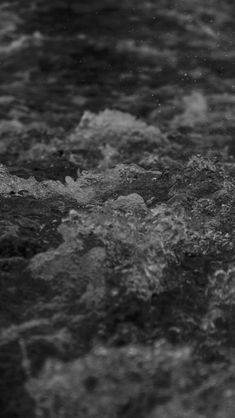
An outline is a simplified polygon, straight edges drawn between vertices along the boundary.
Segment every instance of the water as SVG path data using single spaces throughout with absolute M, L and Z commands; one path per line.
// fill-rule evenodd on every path
M 48 3 L 46 1 L 22 2 L 5 3 L 5 9 L 16 21 L 14 30 L 9 32 L 8 47 L 13 49 L 4 54 L 0 71 L 2 81 L 0 93 L 11 97 L 12 101 L 9 112 L 9 102 L 2 105 L 2 115 L 8 111 L 8 118 L 13 116 L 24 123 L 39 121 L 49 126 L 61 126 L 69 129 L 78 121 L 85 108 L 96 111 L 109 107 L 123 110 L 151 120 L 166 127 L 179 109 L 182 96 L 196 90 L 202 92 L 213 105 L 213 98 L 215 94 L 231 95 L 235 92 L 234 61 L 233 5 L 226 1 L 222 5 L 215 1 L 206 5 L 201 1 L 194 2 L 182 1 L 175 3 L 171 1 L 148 1 L 142 2 L 131 0 L 122 2 L 120 6 L 112 1 L 95 2 L 73 1 L 56 1 Z M 221 112 L 225 118 L 227 112 L 225 103 Z M 18 45 L 12 45 L 17 39 Z

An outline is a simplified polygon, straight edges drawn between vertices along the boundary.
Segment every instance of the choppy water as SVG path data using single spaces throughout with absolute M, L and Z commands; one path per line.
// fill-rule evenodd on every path
M 233 12 L 234 6 L 228 1 L 221 3 L 216 1 L 205 4 L 201 1 L 190 2 L 182 0 L 176 4 L 169 0 L 140 2 L 139 0 L 122 1 L 120 5 L 113 1 L 92 2 L 78 1 L 55 1 L 49 3 L 45 1 L 23 2 L 18 1 L 7 3 L 1 6 L 3 13 L 2 46 L 0 50 L 1 65 L 0 70 L 1 83 L 0 94 L 8 99 L 0 101 L 2 115 L 24 121 L 39 121 L 54 126 L 58 124 L 69 127 L 76 122 L 84 109 L 100 110 L 106 107 L 113 107 L 146 117 L 150 117 L 159 123 L 167 123 L 172 117 L 182 96 L 196 89 L 206 96 L 213 108 L 215 104 L 214 95 L 230 95 L 235 93 Z
M 0 409 L 4 417 L 32 417 L 33 404 L 24 386 L 29 376 L 25 370 L 23 337 L 33 369 L 39 370 L 48 356 L 70 359 L 72 350 L 76 358 L 88 349 L 91 341 L 98 335 L 101 318 L 107 323 L 99 336 L 115 345 L 157 340 L 162 337 L 174 341 L 182 341 L 197 348 L 210 361 L 219 358 L 228 340 L 235 347 L 230 331 L 234 325 L 232 317 L 233 301 L 214 309 L 218 299 L 228 292 L 221 284 L 210 291 L 207 286 L 209 272 L 229 266 L 234 258 L 230 245 L 233 241 L 233 200 L 229 197 L 233 190 L 234 162 L 230 156 L 234 154 L 235 112 L 234 29 L 235 11 L 233 1 L 205 0 L 123 0 L 119 3 L 115 0 L 14 0 L 0 3 L 0 162 L 6 165 L 10 174 L 3 168 L 0 207 L 1 328 L 7 332 L 0 340 L 0 392 L 4 393 L 4 405 Z M 73 228 L 67 232 L 69 241 L 57 253 L 49 252 L 60 245 L 62 237 L 57 228 L 71 208 L 89 216 L 92 205 L 85 208 L 65 195 L 36 198 L 24 191 L 25 178 L 36 177 L 28 181 L 41 189 L 41 181 L 52 180 L 55 188 L 64 190 L 83 171 L 94 180 L 98 176 L 89 170 L 101 170 L 101 180 L 93 188 L 102 191 L 101 202 L 131 194 L 150 206 L 160 205 L 159 220 L 163 219 L 156 237 L 166 234 L 166 264 L 169 268 L 169 282 L 179 279 L 179 287 L 170 292 L 167 285 L 161 296 L 157 291 L 155 300 L 139 306 L 139 295 L 132 307 L 128 297 L 122 301 L 115 287 L 103 316 L 93 315 L 93 284 L 96 280 L 100 246 L 103 241 L 92 237 L 92 233 L 85 231 L 83 243 L 78 240 L 75 257 L 73 247 Z M 108 138 L 102 138 L 106 147 L 101 148 L 94 134 L 92 147 L 73 149 L 68 139 L 71 131 L 77 124 L 84 109 L 97 112 L 107 107 L 120 110 L 139 116 L 162 130 L 154 129 L 160 142 L 131 141 L 127 146 L 112 148 L 112 130 L 122 140 L 123 113 L 101 115 L 99 133 L 112 125 Z M 214 400 L 221 392 L 224 413 L 232 390 L 219 373 L 218 381 L 210 377 L 201 393 L 202 401 L 196 403 L 203 412 L 214 411 Z M 130 246 L 126 222 L 115 227 L 124 237 L 108 267 L 107 277 L 118 275 L 124 265 L 128 269 L 131 252 L 135 253 L 135 241 Z M 74 278 L 80 275 L 91 279 L 92 285 L 84 300 L 89 306 L 87 315 L 80 311 Z M 183 374 L 166 416 L 175 416 L 174 399 L 191 395 L 188 375 Z M 34 255 L 48 250 L 40 279 L 29 272 L 28 264 Z M 125 162 L 127 173 L 113 191 L 112 179 L 106 158 L 111 165 Z M 170 210 L 175 198 L 183 215 L 190 210 L 189 242 L 184 243 L 185 220 Z M 127 130 L 131 125 L 131 136 L 147 129 L 125 114 Z M 182 257 L 175 263 L 170 241 L 175 234 L 184 237 L 176 242 Z M 204 379 L 203 368 L 193 360 L 190 370 L 194 397 L 195 370 Z M 218 164 L 194 155 L 200 153 L 207 158 L 212 147 L 220 151 Z M 209 339 L 204 324 L 205 314 L 211 302 L 211 335 Z M 199 246 L 192 219 L 202 235 L 203 249 Z M 132 416 L 132 411 L 125 402 L 124 415 Z M 114 380 L 119 382 L 113 400 L 119 392 L 121 379 L 116 379 L 114 369 Z M 171 171 L 180 173 L 178 186 Z M 82 248 L 81 264 L 74 259 Z M 92 386 L 86 385 L 89 404 Z M 137 385 L 136 373 L 128 386 Z M 146 373 L 141 371 L 140 379 L 145 385 Z M 216 302 L 207 301 L 214 290 Z M 147 279 L 155 264 L 155 259 L 146 274 Z M 208 399 L 208 394 L 215 383 L 216 389 Z M 132 169 L 131 163 L 140 164 L 141 168 Z M 191 166 L 183 165 L 191 155 Z M 171 387 L 162 389 L 172 396 Z M 115 246 L 111 233 L 111 249 Z M 230 178 L 223 171 L 227 166 Z M 137 289 L 141 287 L 137 274 Z M 50 267 L 51 254 L 55 256 Z M 174 364 L 165 370 L 174 370 Z M 157 386 L 163 387 L 161 378 Z

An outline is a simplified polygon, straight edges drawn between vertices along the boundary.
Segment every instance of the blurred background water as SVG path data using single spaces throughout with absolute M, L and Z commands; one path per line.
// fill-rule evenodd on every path
M 148 123 L 155 124 L 170 135 L 174 132 L 190 132 L 192 142 L 201 142 L 200 147 L 229 147 L 229 152 L 234 153 L 235 103 L 234 4 L 229 0 L 224 1 L 182 0 L 176 2 L 169 0 L 154 1 L 124 0 L 118 4 L 112 0 L 95 1 L 55 0 L 48 2 L 44 0 L 25 1 L 14 0 L 10 2 L 3 2 L 0 7 L 1 18 L 0 31 L 0 136 L 1 140 L 0 152 L 4 161 L 10 161 L 7 143 L 20 140 L 30 144 L 32 136 L 40 141 L 50 135 L 64 137 L 77 125 L 84 110 L 99 111 L 108 108 L 121 110 L 145 119 Z

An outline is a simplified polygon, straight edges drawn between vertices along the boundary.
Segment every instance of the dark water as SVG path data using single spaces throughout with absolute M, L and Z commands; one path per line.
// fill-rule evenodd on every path
M 14 30 L 5 36 L 6 46 L 17 40 L 18 46 L 5 54 L 0 70 L 2 94 L 14 96 L 14 105 L 19 119 L 26 121 L 39 120 L 51 126 L 60 125 L 69 128 L 76 122 L 84 109 L 99 110 L 109 107 L 120 109 L 145 117 L 151 116 L 157 123 L 165 125 L 174 115 L 178 99 L 196 89 L 200 91 L 213 103 L 213 95 L 222 94 L 233 94 L 235 90 L 234 75 L 234 58 L 233 5 L 228 2 L 212 2 L 206 5 L 200 1 L 193 2 L 181 1 L 176 3 L 169 1 L 148 1 L 142 2 L 131 0 L 118 4 L 112 1 L 94 2 L 88 4 L 83 1 L 56 1 L 48 3 L 45 1 L 19 2 L 6 3 L 5 10 L 10 12 L 16 21 Z M 8 109 L 3 107 L 2 114 Z
M 119 2 L 111 0 L 53 0 L 14 0 L 0 3 L 0 162 L 7 166 L 11 175 L 27 178 L 33 175 L 39 182 L 49 180 L 64 182 L 66 175 L 77 179 L 77 170 L 88 170 L 99 167 L 103 156 L 96 142 L 93 149 L 73 150 L 67 138 L 85 110 L 96 112 L 108 108 L 121 110 L 138 116 L 160 128 L 169 141 L 162 148 L 151 148 L 153 143 L 123 147 L 117 158 L 118 163 L 140 162 L 145 152 L 156 158 L 137 173 L 132 173 L 114 193 L 109 188 L 103 200 L 138 192 L 149 205 L 172 204 L 172 199 L 188 209 L 192 202 L 198 211 L 198 219 L 212 219 L 215 208 L 219 214 L 215 220 L 222 232 L 218 239 L 218 246 L 228 242 L 225 233 L 230 233 L 234 222 L 228 196 L 232 181 L 222 185 L 225 176 L 223 170 L 195 157 L 195 174 L 190 166 L 184 179 L 183 162 L 194 154 L 220 150 L 232 177 L 235 172 L 230 157 L 235 154 L 234 138 L 235 130 L 235 34 L 234 30 L 235 10 L 233 1 L 174 0 L 123 0 Z M 229 264 L 235 258 L 228 249 L 217 250 L 217 235 L 211 238 L 212 248 L 178 248 L 185 253 L 177 266 L 169 262 L 169 281 L 183 279 L 182 288 L 155 295 L 150 303 L 141 305 L 138 300 L 133 305 L 126 299 L 113 303 L 115 295 L 108 301 L 105 312 L 84 314 L 77 308 L 76 288 L 62 277 L 53 277 L 56 260 L 48 274 L 53 280 L 38 279 L 29 275 L 28 264 L 35 254 L 59 247 L 63 239 L 57 228 L 71 208 L 89 214 L 92 208 L 79 208 L 77 202 L 62 195 L 38 200 L 23 191 L 17 194 L 13 192 L 0 195 L 0 263 L 1 309 L 0 326 L 5 333 L 0 339 L 0 389 L 5 398 L 1 411 L 4 417 L 32 418 L 33 403 L 24 386 L 28 376 L 24 367 L 19 335 L 25 338 L 33 372 L 37 372 L 49 356 L 67 360 L 79 356 L 90 349 L 92 339 L 98 337 L 116 346 L 139 342 L 147 344 L 164 337 L 174 343 L 180 341 L 197 348 L 207 360 L 218 359 L 224 349 L 230 330 L 221 322 L 209 341 L 201 325 L 208 308 L 209 292 L 205 291 L 209 274 Z M 212 202 L 204 218 L 197 200 L 197 192 L 203 206 L 209 194 Z M 115 260 L 106 274 L 111 283 L 119 273 Z M 65 258 L 70 275 L 70 255 L 72 268 L 74 260 L 65 247 L 58 254 Z M 155 174 L 148 167 L 157 168 L 159 154 L 160 168 L 164 173 L 157 183 Z M 90 235 L 86 238 L 90 247 L 82 249 L 85 253 L 99 245 Z M 128 258 L 128 246 L 120 245 L 118 257 Z M 172 182 L 171 170 L 179 172 L 179 188 Z M 80 269 L 83 262 L 89 264 L 91 260 L 82 254 Z M 71 332 L 72 343 L 68 342 L 64 330 Z M 207 407 L 207 396 L 202 402 L 203 415 Z M 222 194 L 213 200 L 216 189 Z M 228 224 L 222 210 L 230 216 Z M 205 371 L 199 367 L 200 380 Z M 169 417 L 175 417 L 170 405 Z M 229 319 L 234 324 L 230 308 Z M 103 169 L 104 183 L 107 172 Z M 103 331 L 101 320 L 106 324 Z M 192 379 L 194 385 L 194 363 Z M 137 416 L 129 412 L 126 416 Z

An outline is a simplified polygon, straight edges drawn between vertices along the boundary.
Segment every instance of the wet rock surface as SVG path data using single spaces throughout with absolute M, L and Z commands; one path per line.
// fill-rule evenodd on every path
M 133 418 L 232 418 L 235 414 L 235 255 L 235 139 L 234 4 L 230 0 L 209 2 L 180 0 L 177 4 L 169 0 L 151 1 L 97 1 L 33 0 L 14 0 L 0 5 L 0 269 L 0 408 L 2 418 Z

